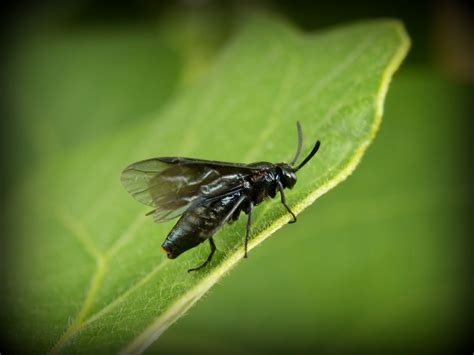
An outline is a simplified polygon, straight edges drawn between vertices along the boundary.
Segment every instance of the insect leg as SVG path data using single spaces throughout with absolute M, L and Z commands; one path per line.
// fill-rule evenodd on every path
M 211 261 L 214 254 L 217 248 L 212 237 L 208 239 L 209 240 L 211 251 L 206 261 L 201 265 L 195 268 L 189 269 L 188 272 L 196 271 L 204 267 Z
M 247 258 L 247 253 L 249 237 L 250 232 L 251 228 L 252 220 L 252 213 L 253 207 L 254 207 L 252 202 L 250 202 L 248 215 L 246 232 L 245 241 L 245 252 L 244 257 Z
M 229 221 L 230 218 L 232 218 L 233 214 L 245 199 L 246 198 L 245 196 L 241 196 L 226 216 L 222 220 L 218 227 L 218 229 L 222 227 L 225 223 Z
M 232 216 L 237 209 L 245 199 L 247 197 L 243 196 L 242 195 L 239 199 L 217 227 L 216 230 L 217 230 L 223 226 Z M 209 239 L 211 250 L 211 252 L 206 261 L 201 265 L 195 268 L 189 269 L 188 272 L 196 271 L 206 266 L 211 260 L 217 248 L 216 247 L 212 237 L 209 238 Z
M 292 215 L 293 219 L 293 220 L 288 223 L 292 224 L 290 223 L 295 223 L 297 220 L 296 216 L 292 211 L 288 205 L 287 205 L 283 187 L 281 183 L 279 181 L 277 185 L 280 193 L 281 198 L 281 202 L 285 207 L 290 214 Z

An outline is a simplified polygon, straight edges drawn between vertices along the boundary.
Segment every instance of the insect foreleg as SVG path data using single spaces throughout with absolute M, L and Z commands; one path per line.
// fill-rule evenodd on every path
M 285 207 L 290 214 L 292 215 L 293 219 L 293 220 L 288 223 L 292 224 L 290 223 L 295 223 L 297 220 L 296 216 L 292 211 L 288 205 L 287 205 L 283 187 L 281 183 L 281 182 L 278 181 L 277 184 L 280 194 L 281 198 L 281 202 Z
M 252 220 L 252 213 L 253 207 L 254 207 L 252 202 L 250 202 L 249 206 L 249 210 L 248 215 L 246 232 L 245 241 L 245 250 L 244 257 L 247 258 L 247 253 L 249 237 L 250 232 L 251 228 Z

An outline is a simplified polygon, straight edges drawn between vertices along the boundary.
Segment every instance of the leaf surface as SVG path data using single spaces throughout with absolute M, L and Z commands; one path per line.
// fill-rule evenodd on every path
M 346 182 L 308 208 L 300 215 L 298 223 L 281 229 L 259 248 L 194 307 L 190 313 L 171 328 L 149 349 L 149 353 L 220 353 L 247 354 L 250 348 L 255 353 L 309 353 L 308 349 L 333 349 L 337 338 L 337 353 L 371 353 L 375 340 L 380 353 L 391 353 L 402 348 L 405 353 L 419 353 L 421 349 L 450 349 L 460 344 L 458 330 L 465 326 L 465 307 L 470 301 L 466 278 L 471 272 L 465 257 L 466 243 L 471 238 L 465 229 L 465 220 L 469 215 L 469 180 L 465 170 L 462 139 L 469 116 L 466 106 L 470 99 L 462 85 L 448 80 L 436 72 L 405 66 L 396 76 L 388 94 L 382 127 L 355 174 Z
M 220 231 L 216 236 L 218 251 L 210 266 L 201 272 L 189 274 L 185 270 L 200 264 L 209 254 L 208 245 L 201 245 L 170 262 L 160 250 L 161 243 L 175 221 L 157 225 L 143 215 L 150 210 L 135 202 L 121 187 L 119 180 L 121 170 L 131 162 L 157 156 L 185 156 L 245 163 L 264 160 L 275 162 L 291 160 L 296 146 L 295 121 L 301 121 L 304 132 L 303 154 L 308 153 L 317 138 L 323 143 L 317 157 L 299 172 L 297 186 L 286 194 L 289 204 L 297 214 L 350 174 L 373 138 L 381 121 L 383 102 L 390 78 L 406 54 L 409 42 L 401 24 L 391 20 L 362 22 L 309 35 L 302 34 L 279 20 L 263 16 L 250 18 L 241 31 L 223 51 L 215 64 L 200 82 L 185 89 L 154 119 L 133 122 L 127 127 L 72 152 L 66 152 L 33 176 L 17 196 L 12 218 L 18 227 L 15 247 L 14 276 L 9 283 L 12 324 L 11 332 L 27 347 L 45 351 L 84 352 L 98 351 L 131 353 L 143 351 L 243 257 L 244 218 Z M 256 208 L 249 247 L 253 248 L 291 219 L 276 198 Z

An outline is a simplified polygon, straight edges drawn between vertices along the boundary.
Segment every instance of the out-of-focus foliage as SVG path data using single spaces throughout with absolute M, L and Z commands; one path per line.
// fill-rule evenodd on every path
M 43 160 L 54 154 L 60 154 L 72 147 L 82 146 L 95 139 L 104 139 L 123 125 L 142 121 L 146 116 L 156 112 L 172 95 L 180 78 L 180 58 L 176 49 L 172 48 L 154 27 L 117 26 L 113 28 L 79 29 L 69 32 L 44 30 L 21 43 L 10 59 L 8 83 L 10 90 L 12 109 L 24 143 L 33 156 L 26 157 L 34 163 L 39 159 Z

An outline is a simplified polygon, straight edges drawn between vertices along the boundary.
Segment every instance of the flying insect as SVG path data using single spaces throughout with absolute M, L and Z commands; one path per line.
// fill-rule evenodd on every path
M 279 193 L 281 202 L 292 217 L 291 223 L 297 222 L 296 216 L 287 204 L 284 189 L 292 189 L 297 181 L 296 173 L 313 158 L 321 145 L 318 140 L 310 153 L 299 165 L 295 166 L 301 153 L 302 143 L 302 127 L 297 121 L 298 141 L 296 153 L 291 163 L 278 163 L 260 162 L 248 164 L 233 163 L 178 157 L 159 157 L 136 162 L 124 169 L 121 175 L 121 181 L 126 190 L 138 201 L 153 208 L 147 215 L 152 215 L 155 222 L 159 223 L 180 217 L 162 244 L 162 248 L 170 259 L 174 259 L 184 252 L 208 240 L 210 245 L 210 253 L 205 262 L 194 268 L 188 270 L 188 272 L 199 270 L 209 264 L 216 250 L 213 236 L 223 225 L 237 220 L 242 212 L 248 215 L 245 239 L 245 248 L 244 257 L 247 257 L 247 250 L 252 221 L 252 210 L 268 197 L 273 198 Z

